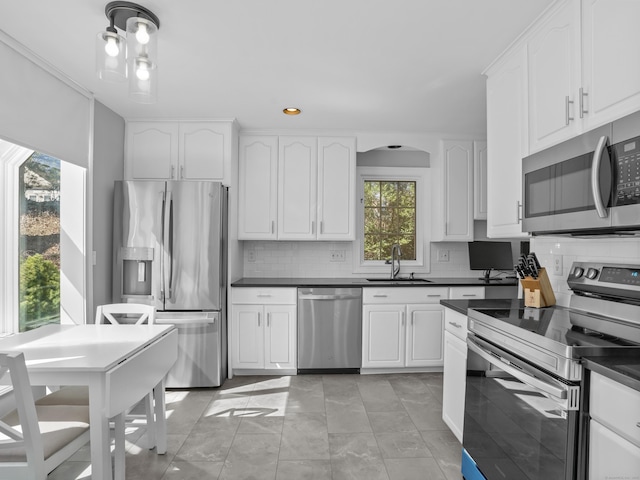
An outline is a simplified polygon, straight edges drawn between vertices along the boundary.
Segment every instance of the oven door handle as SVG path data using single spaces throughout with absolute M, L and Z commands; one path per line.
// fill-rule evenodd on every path
M 495 365 L 507 373 L 520 381 L 541 391 L 557 399 L 567 401 L 571 395 L 570 394 L 571 388 L 577 388 L 566 385 L 541 372 L 540 376 L 546 377 L 545 380 L 536 377 L 515 366 L 514 358 L 502 352 L 499 354 L 490 350 L 488 344 L 477 338 L 467 337 L 467 344 L 468 348 L 490 363 Z M 570 406 L 575 402 L 569 401 Z M 484 343 L 484 348 L 480 345 Z

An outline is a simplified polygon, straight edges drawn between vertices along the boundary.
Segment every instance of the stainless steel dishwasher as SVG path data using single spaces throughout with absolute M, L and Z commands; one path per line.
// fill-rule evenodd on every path
M 298 373 L 343 372 L 341 373 L 359 373 L 362 355 L 362 288 L 298 288 Z

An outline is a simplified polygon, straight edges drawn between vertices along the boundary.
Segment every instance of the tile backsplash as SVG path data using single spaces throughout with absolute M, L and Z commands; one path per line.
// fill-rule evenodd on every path
M 569 301 L 570 291 L 567 286 L 566 279 L 571 269 L 573 261 L 600 261 L 640 265 L 640 238 L 590 238 L 544 237 L 535 237 L 531 239 L 530 250 L 536 252 L 542 266 L 546 268 L 554 290 L 557 304 L 567 306 Z M 554 263 L 557 258 L 562 262 L 562 275 L 554 274 Z

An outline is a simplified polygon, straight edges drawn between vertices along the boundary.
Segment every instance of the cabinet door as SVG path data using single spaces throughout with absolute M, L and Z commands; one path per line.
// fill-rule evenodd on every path
M 263 306 L 259 305 L 233 305 L 232 323 L 231 327 L 232 339 L 232 350 L 231 354 L 232 362 L 232 368 L 243 369 L 263 369 L 265 365 L 264 358 L 264 317 Z
M 444 356 L 443 379 L 443 401 L 442 408 L 443 420 L 449 427 L 460 442 L 462 442 L 462 438 L 464 418 L 464 407 L 465 391 L 467 348 L 466 343 L 445 330 L 444 335 Z
M 636 111 L 640 109 L 640 64 L 637 60 L 640 56 L 640 30 L 637 24 L 640 17 L 640 2 L 633 0 L 582 0 L 583 28 L 583 78 L 582 85 L 587 95 L 585 99 L 584 129 L 588 130 Z
M 279 137 L 278 180 L 278 239 L 283 240 L 312 240 L 316 238 L 317 167 L 317 137 Z
M 168 180 L 177 178 L 177 165 L 179 145 L 179 123 L 163 122 L 128 122 L 126 135 L 127 141 L 127 157 L 125 162 L 126 178 L 131 180 L 146 179 Z
M 531 153 L 576 135 L 581 127 L 576 103 L 578 92 L 580 65 L 579 13 L 573 8 L 577 2 L 567 2 L 544 23 L 529 43 L 529 84 L 530 144 Z
M 443 307 L 439 305 L 407 305 L 406 348 L 406 367 L 443 366 L 443 346 L 444 314 Z
M 239 139 L 239 171 L 238 200 L 239 204 L 238 223 L 238 239 L 243 240 L 273 240 L 277 238 L 277 229 L 276 225 L 278 196 L 277 191 L 278 145 L 278 138 L 274 136 L 244 136 Z
M 178 175 L 180 180 L 203 180 L 222 181 L 225 177 L 225 160 L 227 148 L 226 143 L 230 141 L 230 124 L 206 122 L 181 123 L 180 128 L 179 170 Z
M 362 368 L 368 368 L 404 367 L 405 335 L 404 336 L 405 310 L 405 305 L 363 305 L 363 353 Z
M 590 421 L 588 468 L 588 480 L 599 480 L 609 478 L 614 479 L 619 478 L 624 479 L 637 477 L 640 470 L 640 448 L 602 425 L 594 420 Z
M 526 236 L 521 229 L 522 158 L 527 154 L 527 110 L 526 49 L 520 49 L 515 51 L 487 80 L 487 141 L 488 145 L 487 182 L 487 237 L 498 238 Z
M 297 364 L 296 359 L 297 344 L 296 323 L 296 305 L 267 305 L 265 308 L 266 324 L 265 335 L 265 368 L 270 369 L 295 369 Z
M 356 161 L 356 138 L 332 137 L 319 137 L 318 142 L 318 212 L 317 220 L 319 223 L 317 235 L 318 240 L 330 240 L 343 241 L 355 239 Z
M 474 166 L 473 170 L 474 192 L 474 220 L 487 220 L 487 141 L 473 141 L 473 162 Z
M 444 240 L 451 241 L 473 241 L 473 145 L 471 141 L 443 141 L 444 178 Z

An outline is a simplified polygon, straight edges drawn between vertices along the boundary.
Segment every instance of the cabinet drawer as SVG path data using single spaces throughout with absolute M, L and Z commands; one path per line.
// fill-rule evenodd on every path
M 363 304 L 386 304 L 390 303 L 411 304 L 438 303 L 440 300 L 448 298 L 448 287 L 382 287 L 378 288 L 363 288 Z
M 449 299 L 485 299 L 485 291 L 484 287 L 451 287 L 449 293 Z
M 592 371 L 591 376 L 590 407 L 590 413 L 591 417 L 640 447 L 640 392 Z
M 445 308 L 445 330 L 451 333 L 462 340 L 466 340 L 467 334 L 467 316 L 449 308 Z
M 297 301 L 297 288 L 261 287 L 251 287 L 249 288 L 239 287 L 232 288 L 231 301 L 235 304 L 290 304 L 295 305 Z

